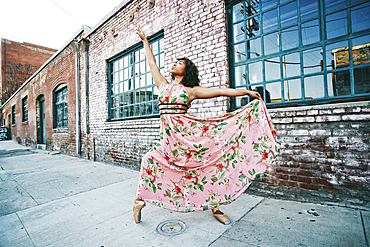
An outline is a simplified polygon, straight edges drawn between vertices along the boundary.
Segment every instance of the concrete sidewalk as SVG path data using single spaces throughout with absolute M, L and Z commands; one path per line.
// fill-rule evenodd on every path
M 135 224 L 132 217 L 132 204 L 136 190 L 139 173 L 125 168 L 54 153 L 24 147 L 12 141 L 0 141 L 0 246 L 106 246 L 256 246 L 369 246 L 370 230 L 370 212 L 341 207 L 272 199 L 243 194 L 236 202 L 220 208 L 230 217 L 231 225 L 222 225 L 212 215 L 211 211 L 184 214 L 168 211 L 152 205 L 147 205 L 142 212 L 142 223 Z M 161 235 L 157 230 L 157 226 L 168 220 L 178 220 L 185 224 L 185 231 L 177 235 Z M 176 231 L 171 228 L 167 233 Z

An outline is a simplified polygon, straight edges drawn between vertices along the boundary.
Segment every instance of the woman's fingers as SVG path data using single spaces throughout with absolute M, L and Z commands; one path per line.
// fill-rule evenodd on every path
M 139 37 L 143 40 L 146 38 L 145 34 L 140 27 L 137 27 L 136 30 L 136 34 L 140 36 Z

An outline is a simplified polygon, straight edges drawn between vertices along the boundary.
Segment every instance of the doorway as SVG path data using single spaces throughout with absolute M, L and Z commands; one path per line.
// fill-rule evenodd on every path
M 12 138 L 12 125 L 11 118 L 11 114 L 9 114 L 8 117 L 8 134 L 7 132 L 8 136 L 8 140 L 11 140 Z
M 37 99 L 36 106 L 37 104 L 37 117 L 36 115 L 37 121 L 37 140 L 38 144 L 45 144 L 45 100 L 43 95 L 40 95 Z

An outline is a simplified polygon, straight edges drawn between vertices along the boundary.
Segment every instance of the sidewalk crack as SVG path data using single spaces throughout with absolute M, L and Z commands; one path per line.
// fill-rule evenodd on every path
M 40 203 L 36 201 L 36 200 L 26 189 L 15 180 L 14 180 L 18 186 L 20 186 L 32 199 L 37 205 L 40 205 Z
M 36 246 L 27 230 L 21 219 L 17 213 L 15 213 L 17 216 L 19 220 L 23 227 L 23 228 L 27 234 L 34 247 L 36 247 Z
M 369 247 L 369 244 L 366 232 L 364 221 L 362 212 L 360 211 L 362 225 L 363 227 L 363 229 L 365 240 L 367 247 Z

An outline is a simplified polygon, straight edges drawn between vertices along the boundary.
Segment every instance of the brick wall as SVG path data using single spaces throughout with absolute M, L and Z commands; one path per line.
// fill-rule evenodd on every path
M 17 42 L 4 39 L 1 39 L 1 89 L 0 102 L 3 103 L 27 80 L 30 76 L 36 72 L 38 68 L 48 60 L 57 50 L 24 42 L 22 43 Z
M 35 148 L 38 143 L 40 115 L 37 102 L 39 96 L 43 95 L 45 99 L 45 129 L 46 149 L 51 150 L 60 150 L 67 154 L 75 155 L 75 126 L 76 122 L 75 107 L 76 92 L 75 87 L 75 54 L 71 46 L 67 46 L 63 51 L 46 65 L 42 70 L 29 81 L 3 106 L 3 110 L 6 126 L 9 126 L 8 116 L 11 112 L 12 105 L 15 105 L 16 113 L 16 124 L 12 125 L 10 123 L 12 134 L 12 139 L 24 145 L 31 146 Z M 62 83 L 66 83 L 68 90 L 68 128 L 62 129 L 54 129 L 53 123 L 54 119 L 54 107 L 53 90 Z M 28 99 L 28 121 L 22 123 L 22 100 L 26 95 Z
M 365 206 L 370 207 L 370 152 L 370 102 L 360 102 L 358 103 L 349 103 L 280 109 L 270 109 L 269 111 L 276 126 L 279 140 L 282 145 L 281 153 L 275 164 L 259 182 L 253 184 L 251 191 L 259 193 L 310 201 L 315 200 L 320 201 L 325 200 L 347 205 Z
M 124 51 L 128 48 L 141 42 L 139 38 L 135 33 L 135 28 L 139 26 L 144 30 L 148 37 L 162 30 L 164 31 L 164 38 L 165 76 L 170 81 L 170 68 L 177 58 L 186 56 L 194 62 L 198 67 L 202 86 L 209 87 L 228 87 L 228 74 L 225 14 L 225 1 L 156 1 L 155 8 L 149 8 L 149 1 L 141 1 L 126 1 L 126 5 L 111 18 L 86 38 L 90 40 L 89 65 L 90 69 L 89 76 L 90 83 L 89 87 L 90 135 L 90 142 L 95 141 L 95 156 L 94 150 L 90 148 L 84 157 L 94 157 L 98 160 L 121 165 L 139 170 L 141 157 L 153 146 L 158 142 L 159 119 L 136 120 L 112 122 L 108 121 L 108 67 L 107 60 Z M 227 110 L 228 102 L 224 96 L 217 99 L 193 101 L 190 112 L 200 116 L 224 114 Z M 133 13 L 135 18 L 130 22 L 129 17 Z

